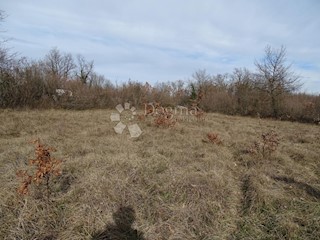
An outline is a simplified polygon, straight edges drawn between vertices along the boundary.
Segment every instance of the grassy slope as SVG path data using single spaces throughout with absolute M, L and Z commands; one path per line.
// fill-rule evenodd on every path
M 130 228 L 130 223 L 126 224 L 125 215 L 131 211 L 133 227 L 144 234 L 145 239 L 317 239 L 320 235 L 320 127 L 312 125 L 209 114 L 204 122 L 182 122 L 169 129 L 156 128 L 148 121 L 139 123 L 143 131 L 143 135 L 135 140 L 129 138 L 128 134 L 116 135 L 113 130 L 114 123 L 110 122 L 110 111 L 103 110 L 83 111 L 67 111 L 57 110 L 20 112 L 5 110 L 0 113 L 0 239 L 89 239 L 98 239 L 98 235 L 105 230 L 120 236 L 122 229 L 114 224 L 114 220 L 123 223 L 124 228 Z M 36 187 L 26 199 L 19 198 L 15 192 L 18 182 L 15 173 L 17 169 L 25 169 L 27 160 L 34 156 L 33 147 L 27 141 L 39 138 L 45 143 L 58 149 L 54 156 L 65 160 L 62 176 L 52 183 L 53 194 L 51 203 L 47 204 Z M 272 156 L 263 158 L 245 153 L 244 150 L 263 133 L 273 128 L 281 138 L 278 149 Z M 208 132 L 216 132 L 222 138 L 223 144 L 218 145 L 202 142 Z M 119 208 L 126 212 L 118 217 L 114 213 L 119 212 Z

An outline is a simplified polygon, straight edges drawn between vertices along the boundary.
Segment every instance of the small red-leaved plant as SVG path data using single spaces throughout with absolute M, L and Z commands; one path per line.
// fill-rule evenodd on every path
M 214 144 L 220 145 L 221 143 L 222 145 L 222 140 L 220 138 L 218 134 L 211 132 L 207 134 L 207 139 L 204 139 L 203 142 L 208 142 L 208 141 Z
M 271 155 L 272 153 L 276 151 L 280 142 L 279 136 L 278 135 L 275 131 L 271 130 L 267 132 L 262 134 L 261 135 L 260 141 L 255 141 L 246 151 L 247 153 L 254 154 L 259 154 L 263 156 L 261 157 L 266 157 Z
M 50 192 L 49 185 L 49 181 L 52 176 L 56 176 L 61 175 L 62 171 L 61 170 L 61 165 L 62 161 L 54 158 L 51 156 L 51 152 L 55 152 L 56 150 L 54 148 L 46 146 L 40 142 L 39 139 L 32 142 L 35 146 L 35 159 L 29 159 L 29 165 L 36 167 L 34 175 L 29 175 L 26 170 L 20 170 L 16 173 L 18 177 L 23 178 L 22 182 L 20 186 L 17 190 L 19 194 L 24 195 L 28 194 L 29 190 L 29 187 L 33 181 L 35 183 L 38 185 L 44 182 L 46 184 L 46 188 L 48 199 Z

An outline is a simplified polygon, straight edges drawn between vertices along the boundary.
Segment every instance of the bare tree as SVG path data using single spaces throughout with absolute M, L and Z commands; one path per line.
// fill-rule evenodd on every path
M 77 67 L 74 63 L 72 55 L 70 53 L 66 53 L 62 54 L 57 48 L 53 48 L 46 56 L 44 62 L 45 67 L 48 73 L 52 74 L 55 77 L 59 79 L 63 79 L 61 78 L 68 79 L 69 76 L 70 78 L 71 72 Z
M 15 106 L 18 95 L 18 85 L 16 80 L 14 77 L 14 72 L 16 65 L 15 53 L 10 53 L 9 49 L 5 45 L 8 40 L 2 36 L 0 36 L 0 107 Z M 2 23 L 7 16 L 6 16 L 4 11 L 0 10 L 0 24 Z M 0 30 L 0 34 L 5 31 Z
M 196 98 L 197 94 L 197 92 L 202 91 L 205 95 L 209 90 L 212 85 L 213 87 L 213 79 L 211 75 L 204 69 L 200 69 L 198 70 L 192 74 L 192 78 L 190 82 L 189 87 L 191 91 L 191 99 Z
M 0 10 L 0 24 L 5 21 L 3 20 L 7 17 L 4 11 L 2 10 Z M 0 32 L 4 32 L 2 29 Z
M 226 91 L 228 87 L 228 79 L 229 75 L 227 74 L 218 74 L 212 77 L 213 81 L 214 84 L 217 89 L 224 91 Z
M 298 90 L 301 86 L 300 81 L 300 77 L 294 73 L 291 69 L 291 65 L 286 64 L 286 49 L 283 45 L 280 49 L 275 49 L 268 45 L 265 49 L 265 55 L 263 59 L 259 61 L 255 61 L 256 69 L 257 67 L 259 77 L 257 83 L 257 88 L 264 92 L 268 95 L 271 106 L 272 112 L 273 117 L 278 117 L 279 111 L 279 105 L 280 97 L 285 93 L 292 92 Z
M 87 84 L 90 76 L 91 73 L 92 75 L 94 65 L 94 61 L 89 61 L 91 62 L 86 61 L 86 60 L 82 55 L 78 55 L 77 57 L 78 63 L 78 70 L 76 74 L 77 76 L 83 84 Z M 92 85 L 92 81 L 90 81 L 89 83 L 90 87 Z
M 1 36 L 0 41 L 0 71 L 3 72 L 4 70 L 6 71 L 10 69 L 13 61 L 13 56 L 14 58 L 15 54 L 9 54 L 9 52 L 8 48 L 5 47 L 5 44 L 8 40 Z M 1 10 L 0 11 L 0 24 L 3 22 L 6 17 L 5 12 Z M 0 30 L 0 34 L 1 33 L 5 31 Z
M 254 95 L 255 95 L 254 82 L 254 77 L 253 75 L 248 69 L 244 68 L 235 68 L 232 75 L 231 76 L 231 85 L 232 93 L 236 101 L 236 103 L 235 101 L 237 111 L 242 114 L 246 115 L 251 113 L 250 110 L 250 105 L 252 104 Z
M 211 78 L 210 74 L 207 73 L 205 69 L 200 69 L 198 70 L 192 74 L 193 81 L 194 79 L 198 84 L 199 85 L 209 82 L 210 82 Z

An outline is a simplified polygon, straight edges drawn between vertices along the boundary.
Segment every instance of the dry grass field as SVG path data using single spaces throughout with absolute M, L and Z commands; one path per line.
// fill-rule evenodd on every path
M 165 240 L 254 239 L 319 239 L 320 233 L 320 126 L 270 120 L 228 116 L 217 114 L 207 114 L 204 121 L 180 121 L 174 127 L 166 128 L 154 126 L 150 118 L 138 123 L 144 133 L 138 138 L 130 138 L 128 131 L 119 136 L 113 129 L 115 123 L 110 121 L 111 110 L 68 111 L 64 110 L 22 111 L 0 110 L 0 239 L 161 239 Z M 29 195 L 22 197 L 16 191 L 21 180 L 15 174 L 20 169 L 33 169 L 28 165 L 28 160 L 34 158 L 34 145 L 29 142 L 38 138 L 44 143 L 57 149 L 53 154 L 54 158 L 62 159 L 62 175 L 52 179 L 50 184 L 51 194 L 49 202 L 44 198 L 42 186 L 32 185 Z M 265 153 L 250 151 L 255 141 L 261 141 L 261 135 L 272 130 L 279 136 L 279 144 L 274 151 Z M 217 133 L 221 143 L 217 145 L 207 140 L 207 133 Z

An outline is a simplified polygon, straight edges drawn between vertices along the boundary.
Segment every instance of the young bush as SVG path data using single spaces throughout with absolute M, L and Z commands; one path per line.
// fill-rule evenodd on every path
M 46 191 L 47 199 L 49 199 L 50 195 L 50 190 L 49 183 L 52 176 L 56 176 L 61 175 L 61 165 L 62 161 L 51 157 L 51 152 L 57 151 L 54 148 L 46 146 L 40 142 L 39 138 L 38 140 L 31 142 L 35 144 L 35 155 L 36 155 L 35 159 L 29 159 L 29 166 L 37 166 L 33 175 L 29 175 L 26 170 L 20 170 L 16 173 L 18 178 L 22 178 L 22 182 L 20 186 L 17 190 L 19 194 L 24 195 L 29 194 L 29 187 L 33 182 L 37 185 L 44 183 L 46 187 Z
M 271 131 L 261 134 L 261 139 L 260 137 L 259 141 L 255 141 L 246 151 L 247 153 L 254 154 L 258 154 L 262 156 L 264 158 L 271 155 L 272 153 L 276 151 L 279 144 L 279 139 L 278 135 L 275 131 L 271 130 Z
M 204 142 L 208 142 L 208 141 L 214 144 L 220 145 L 221 143 L 222 145 L 222 140 L 220 138 L 218 134 L 212 132 L 207 134 L 207 139 L 209 140 L 203 140 Z
M 168 111 L 167 110 L 163 108 L 163 111 L 160 111 L 155 117 L 154 122 L 157 127 L 163 126 L 164 127 L 172 127 L 176 124 L 177 120 L 174 117 L 172 112 Z

